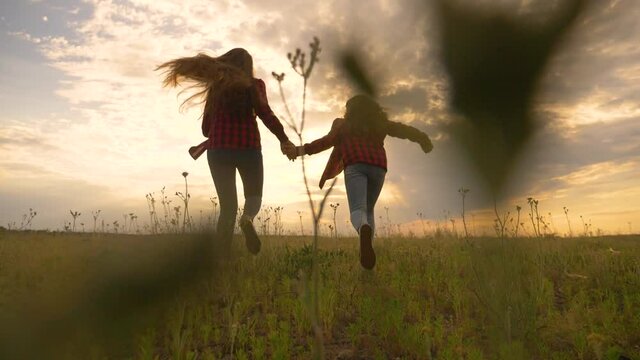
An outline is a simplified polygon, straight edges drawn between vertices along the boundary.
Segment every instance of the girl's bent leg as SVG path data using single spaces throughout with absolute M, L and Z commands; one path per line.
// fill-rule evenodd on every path
M 369 223 L 368 214 L 368 207 L 369 182 L 368 178 L 371 171 L 371 166 L 364 164 L 355 164 L 345 167 L 345 182 L 351 215 L 351 220 L 353 225 L 359 233 L 360 247 L 359 256 L 362 267 L 369 270 L 374 268 L 376 261 L 376 257 L 375 252 L 372 246 L 373 228 Z
M 367 214 L 367 176 L 360 170 L 361 164 L 354 164 L 346 167 L 345 170 L 345 183 L 350 213 L 351 223 L 359 234 L 361 226 L 368 223 Z
M 217 234 L 223 242 L 230 244 L 233 234 L 233 230 L 238 207 L 235 177 L 236 169 L 232 162 L 229 161 L 229 157 L 218 150 L 208 150 L 207 155 L 208 161 L 214 184 L 220 203 L 220 213 L 217 224 Z
M 367 188 L 367 216 L 368 222 L 372 229 L 375 234 L 375 216 L 374 211 L 375 205 L 378 199 L 382 189 L 384 183 L 386 172 L 382 167 L 371 166 L 369 170 Z
M 243 215 L 251 220 L 258 214 L 261 206 L 264 176 L 262 155 L 260 150 L 245 150 L 238 164 L 238 169 L 243 185 L 245 200 Z
M 238 169 L 242 180 L 245 197 L 245 204 L 243 214 L 240 221 L 240 226 L 245 238 L 247 249 L 253 254 L 259 253 L 261 247 L 261 243 L 259 238 L 252 223 L 254 217 L 258 214 L 261 205 L 263 181 L 263 170 L 262 155 L 260 150 L 242 150 L 238 163 Z

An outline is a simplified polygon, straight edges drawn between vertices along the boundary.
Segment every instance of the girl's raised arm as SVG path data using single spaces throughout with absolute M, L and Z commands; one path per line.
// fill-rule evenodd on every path
M 425 153 L 429 152 L 434 148 L 427 134 L 421 131 L 414 127 L 397 122 L 389 121 L 387 129 L 387 134 L 390 136 L 402 139 L 407 139 L 420 145 Z

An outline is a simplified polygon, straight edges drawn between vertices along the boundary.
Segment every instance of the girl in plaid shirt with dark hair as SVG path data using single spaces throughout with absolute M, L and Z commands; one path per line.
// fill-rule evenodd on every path
M 382 188 L 387 169 L 387 163 L 384 140 L 387 135 L 412 141 L 418 143 L 425 153 L 431 152 L 433 146 L 428 136 L 416 128 L 396 122 L 389 121 L 386 114 L 376 101 L 365 95 L 356 95 L 347 101 L 345 117 L 334 120 L 330 132 L 325 136 L 303 146 L 296 147 L 296 156 L 316 154 L 333 146 L 333 150 L 319 184 L 322 188 L 327 179 L 335 177 L 344 169 L 345 175 L 345 182 L 350 212 L 351 223 L 359 234 L 360 242 L 360 262 L 365 269 L 372 269 L 375 265 L 376 259 L 372 244 L 375 226 L 374 207 Z
M 236 189 L 236 169 L 239 173 L 244 187 L 245 203 L 243 213 L 240 219 L 240 227 L 245 237 L 248 250 L 254 254 L 259 252 L 261 244 L 252 223 L 261 206 L 263 182 L 263 164 L 260 140 L 256 119 L 256 114 L 267 127 L 280 141 L 282 152 L 289 154 L 296 149 L 286 136 L 282 124 L 269 107 L 264 81 L 253 77 L 253 57 L 244 49 L 236 48 L 216 58 L 202 54 L 192 57 L 179 58 L 160 65 L 158 69 L 166 69 L 165 86 L 176 86 L 183 81 L 191 81 L 200 91 L 188 98 L 182 105 L 188 105 L 196 98 L 205 98 L 205 103 L 202 120 L 202 133 L 208 139 L 188 151 L 196 159 L 206 150 L 209 166 L 220 203 L 221 209 L 217 224 L 217 234 L 227 247 L 231 243 L 238 205 Z

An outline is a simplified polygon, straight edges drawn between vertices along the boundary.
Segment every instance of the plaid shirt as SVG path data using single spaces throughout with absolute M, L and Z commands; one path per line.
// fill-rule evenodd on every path
M 311 155 L 325 150 L 333 146 L 334 148 L 320 181 L 320 187 L 322 188 L 326 180 L 336 176 L 347 166 L 356 163 L 363 163 L 372 165 L 387 169 L 387 163 L 386 152 L 384 148 L 384 140 L 387 135 L 403 139 L 407 139 L 417 143 L 421 143 L 429 139 L 428 135 L 413 127 L 392 121 L 388 121 L 385 133 L 378 135 L 370 135 L 368 136 L 353 134 L 345 126 L 346 120 L 339 118 L 333 121 L 332 127 L 329 133 L 323 137 L 312 142 L 304 145 L 305 153 Z
M 222 107 L 214 107 L 213 113 L 203 115 L 202 127 L 203 135 L 209 138 L 205 145 L 207 149 L 225 148 L 226 149 L 261 149 L 260 136 L 256 119 L 256 115 L 260 118 L 269 130 L 282 142 L 289 140 L 282 125 L 269 106 L 266 94 L 266 89 L 264 81 L 260 79 L 254 79 L 255 88 L 257 95 L 253 111 L 248 112 L 244 115 L 238 115 L 231 111 Z
M 339 144 L 344 166 L 347 166 L 356 163 L 363 163 L 380 167 L 386 169 L 387 167 L 387 163 L 386 152 L 384 148 L 384 137 L 380 136 L 374 137 L 345 134 L 342 138 Z

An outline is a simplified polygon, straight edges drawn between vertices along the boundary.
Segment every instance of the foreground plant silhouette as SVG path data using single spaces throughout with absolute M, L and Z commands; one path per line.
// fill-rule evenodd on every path
M 467 194 L 470 190 L 466 188 L 462 187 L 460 188 L 459 188 L 458 192 L 461 196 L 462 202 L 462 210 L 461 214 L 465 235 L 465 237 L 469 237 L 469 233 L 468 233 L 466 221 L 465 216 L 465 199 Z
M 78 291 L 72 301 L 52 304 L 32 303 L 24 299 L 12 307 L 0 307 L 0 359 L 36 359 L 91 358 L 68 356 L 71 341 L 78 341 L 73 350 L 81 353 L 91 347 L 103 346 L 107 349 L 116 349 L 121 345 L 131 342 L 132 336 L 146 324 L 142 315 L 202 280 L 215 281 L 218 274 L 216 270 L 221 259 L 215 242 L 207 235 L 176 236 L 166 235 L 152 235 L 155 244 L 162 244 L 163 248 L 147 249 L 148 253 L 142 256 L 134 250 L 128 251 L 127 255 L 141 262 L 132 261 L 133 266 L 123 266 L 121 258 L 111 256 L 111 262 L 104 258 L 88 267 L 79 268 L 96 272 L 87 276 L 86 286 Z M 113 234 L 103 235 L 99 238 L 108 242 L 115 240 L 126 248 L 147 243 L 145 236 L 139 240 L 124 239 Z M 55 250 L 38 238 L 24 240 L 42 242 L 44 252 Z M 81 251 L 82 244 L 76 243 L 65 250 Z M 61 300 L 49 293 L 47 300 Z M 56 235 L 44 233 L 37 236 L 52 237 Z M 33 304 L 41 306 L 34 313 Z M 6 294 L 2 293 L 0 299 L 6 301 Z M 57 292 L 63 294 L 69 290 L 62 289 Z M 105 246 L 104 241 L 99 241 L 100 246 Z M 75 240 L 84 243 L 87 239 Z M 108 245 L 102 254 L 107 252 Z M 88 338 L 91 342 L 85 343 Z
M 183 201 L 185 208 L 183 215 L 182 226 L 181 226 L 183 235 L 185 233 L 187 226 L 191 232 L 192 228 L 192 224 L 189 212 L 189 203 L 191 196 L 188 190 L 188 184 L 187 180 L 188 172 L 182 172 L 182 176 L 184 177 L 185 183 L 185 193 L 180 192 L 176 192 L 175 195 L 179 197 Z
M 313 200 L 309 185 L 307 176 L 304 155 L 301 159 L 301 168 L 304 184 L 313 221 L 312 264 L 311 319 L 314 335 L 314 359 L 324 358 L 323 338 L 322 331 L 319 322 L 319 317 L 318 286 L 319 282 L 318 265 L 318 247 L 319 223 L 327 200 L 337 180 L 334 178 L 330 184 L 329 188 L 325 191 L 318 205 Z M 307 60 L 307 54 L 299 48 L 295 49 L 295 53 L 288 53 L 287 56 L 292 68 L 303 79 L 302 106 L 300 120 L 296 121 L 289 108 L 283 89 L 282 83 L 286 74 L 280 73 L 272 72 L 273 77 L 278 81 L 279 90 L 287 115 L 283 117 L 284 121 L 289 128 L 294 131 L 297 136 L 301 146 L 304 144 L 303 139 L 303 133 L 305 125 L 306 111 L 306 94 L 308 82 L 315 65 L 318 61 L 318 56 L 321 50 L 319 38 L 315 37 L 309 45 L 310 49 L 310 55 Z
M 474 11 L 448 0 L 437 0 L 436 5 L 440 26 L 441 59 L 452 85 L 452 105 L 464 117 L 451 126 L 449 131 L 467 151 L 469 158 L 477 165 L 476 169 L 481 176 L 486 179 L 496 195 L 502 188 L 509 172 L 522 149 L 534 130 L 532 111 L 532 99 L 536 92 L 538 81 L 548 61 L 564 35 L 584 8 L 586 0 L 567 0 L 562 2 L 555 13 L 544 19 L 539 16 L 529 21 L 521 21 L 492 10 Z

